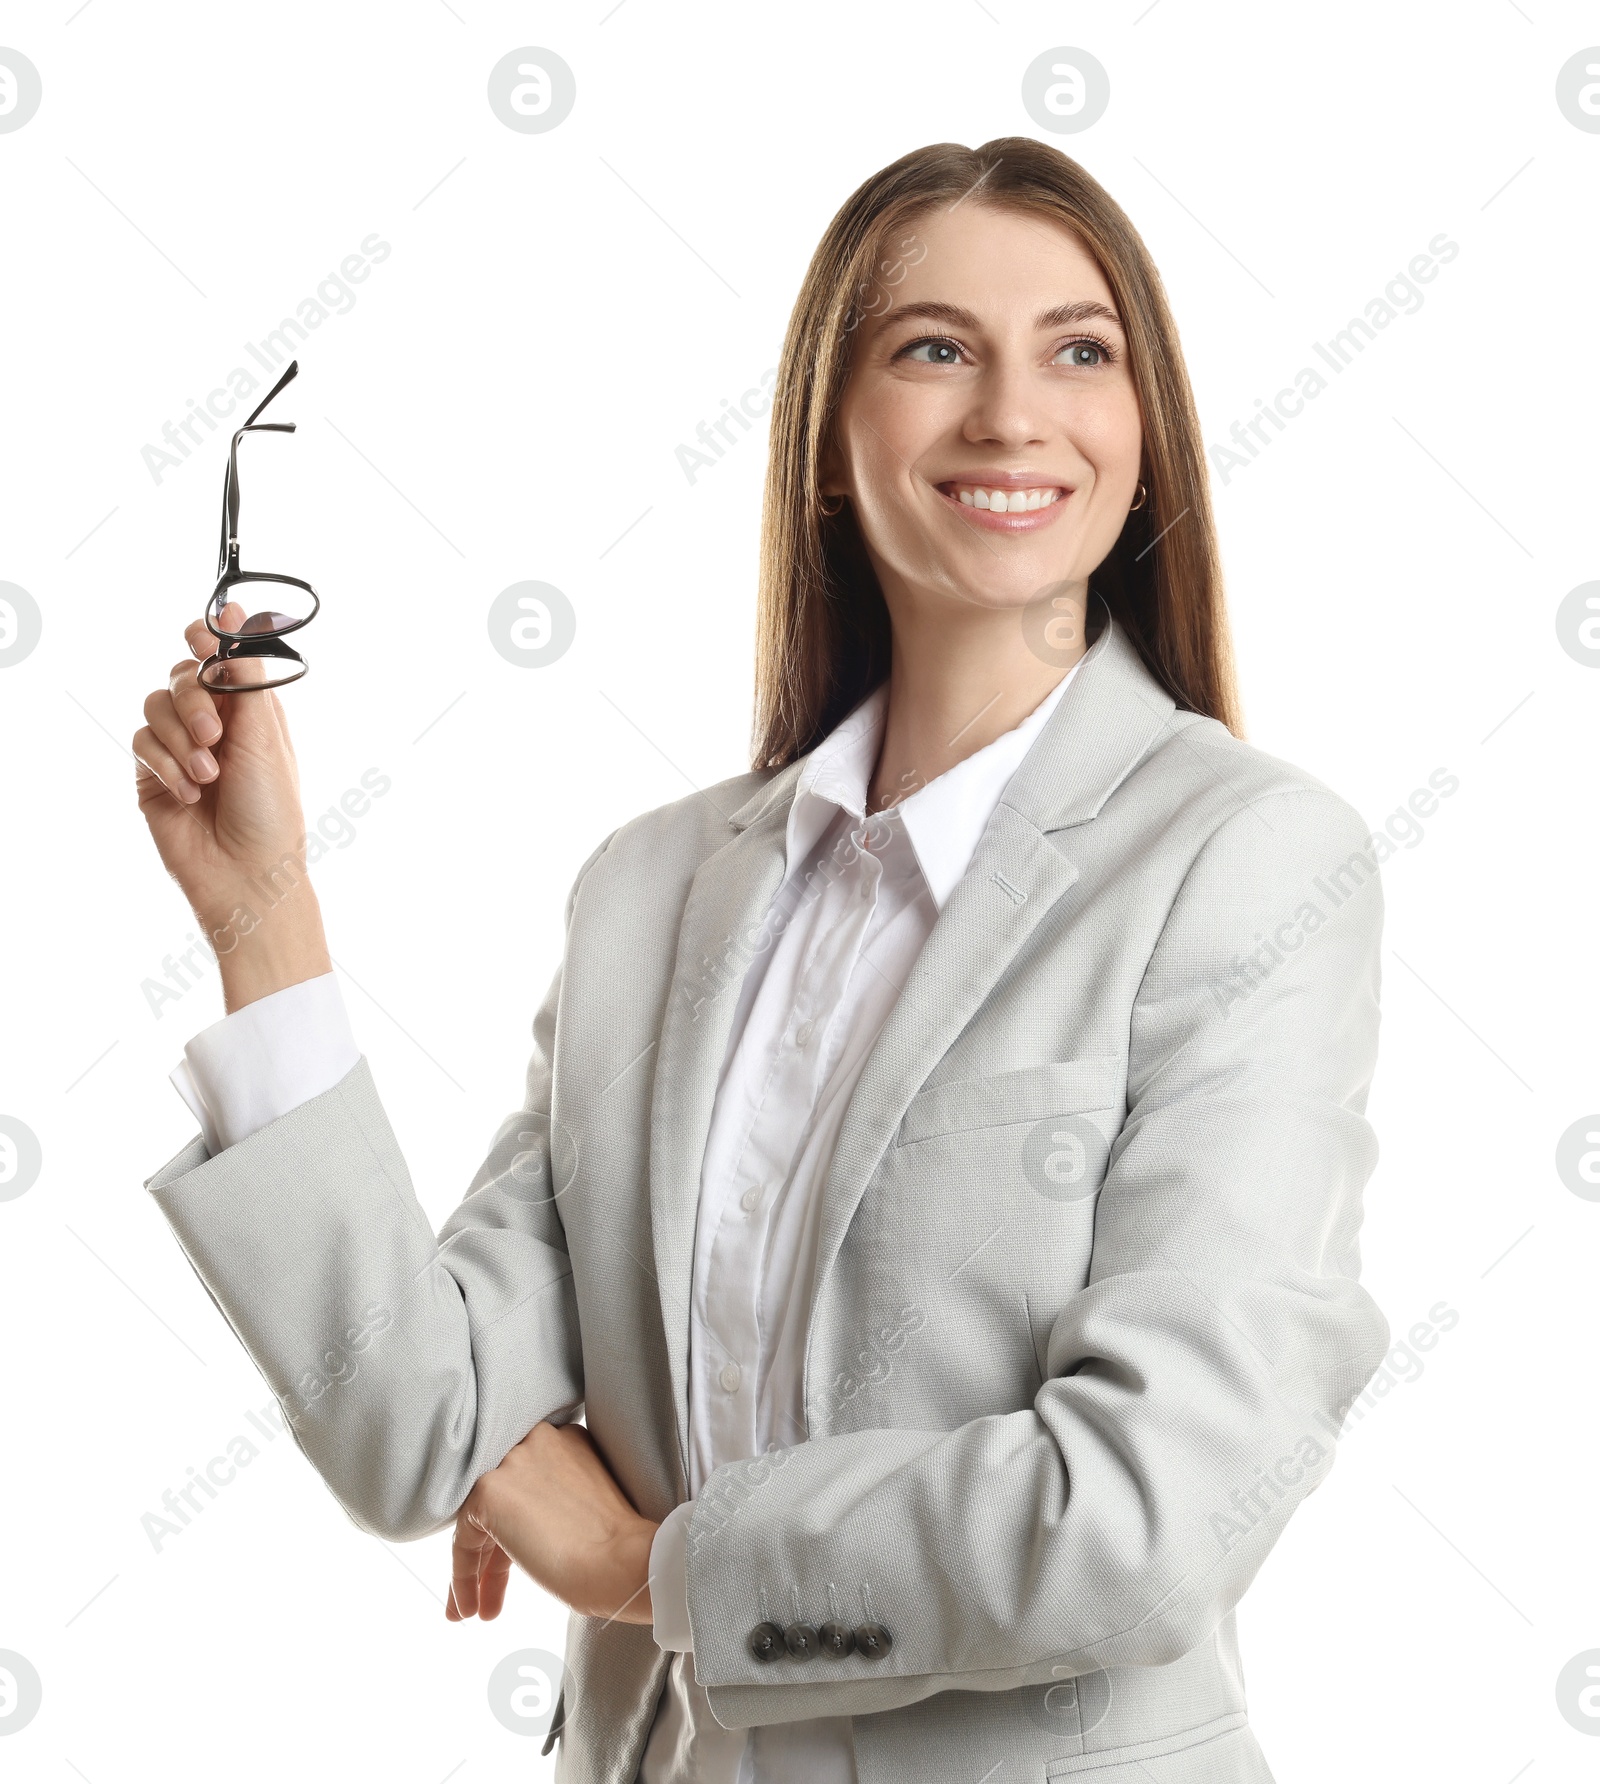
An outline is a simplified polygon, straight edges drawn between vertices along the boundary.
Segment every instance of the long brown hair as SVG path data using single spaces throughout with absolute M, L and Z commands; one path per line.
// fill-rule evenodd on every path
M 1155 264 L 1126 214 L 1086 170 L 1057 149 L 1025 137 L 1006 137 L 981 145 L 937 144 L 912 152 L 867 179 L 835 214 L 812 257 L 786 332 L 774 397 L 762 525 L 752 766 L 780 768 L 809 750 L 888 674 L 890 662 L 890 619 L 849 503 L 832 518 L 819 510 L 819 468 L 849 371 L 854 328 L 896 278 L 897 248 L 920 213 L 964 199 L 1044 216 L 1069 228 L 1098 263 L 1123 321 L 1143 427 L 1147 502 L 1130 513 L 1118 542 L 1090 579 L 1152 673 L 1182 708 L 1211 716 L 1243 735 L 1201 433 L 1178 335 Z

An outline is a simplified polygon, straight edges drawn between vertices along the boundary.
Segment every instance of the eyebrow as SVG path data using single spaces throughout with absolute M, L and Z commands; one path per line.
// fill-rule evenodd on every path
M 883 317 L 880 327 L 898 320 L 930 320 L 969 330 L 979 330 L 983 325 L 975 314 L 958 306 L 933 300 L 892 307 Z M 1121 329 L 1120 319 L 1111 308 L 1095 300 L 1080 300 L 1063 304 L 1042 312 L 1035 320 L 1035 328 L 1040 332 L 1064 326 L 1072 326 L 1094 319 L 1108 321 Z

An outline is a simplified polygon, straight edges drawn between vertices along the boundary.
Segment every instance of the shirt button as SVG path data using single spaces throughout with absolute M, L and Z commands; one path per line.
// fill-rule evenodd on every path
M 744 1192 L 740 1199 L 740 1205 L 747 1212 L 755 1210 L 760 1203 L 761 1189 L 753 1187 Z
M 742 1372 L 737 1364 L 731 1362 L 724 1365 L 719 1376 L 720 1383 L 724 1390 L 730 1394 L 735 1393 L 739 1387 L 742 1377 Z
M 814 1028 L 814 1024 L 808 1021 L 801 1024 L 795 1031 L 794 1040 L 795 1047 L 804 1048 L 811 1038 Z

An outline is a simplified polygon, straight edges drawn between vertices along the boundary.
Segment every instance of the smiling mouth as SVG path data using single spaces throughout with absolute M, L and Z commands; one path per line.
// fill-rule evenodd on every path
M 982 529 L 1004 532 L 1027 531 L 1054 521 L 1073 492 L 1070 486 L 1042 485 L 1007 488 L 971 481 L 951 480 L 933 486 L 939 495 L 954 506 L 961 506 L 968 521 Z
M 1071 492 L 1060 486 L 1043 486 L 1008 490 L 952 481 L 939 486 L 941 493 L 959 501 L 962 505 L 998 513 L 1016 513 L 1033 511 L 1053 504 Z

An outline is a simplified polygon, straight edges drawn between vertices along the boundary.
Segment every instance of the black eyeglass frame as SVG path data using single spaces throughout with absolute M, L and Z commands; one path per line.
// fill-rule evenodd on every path
M 276 573 L 243 570 L 239 564 L 238 524 L 240 497 L 237 454 L 240 439 L 252 431 L 296 432 L 294 423 L 258 423 L 257 418 L 298 373 L 296 359 L 232 437 L 226 472 L 218 560 L 218 580 L 205 612 L 206 629 L 218 640 L 216 651 L 202 662 L 197 673 L 200 684 L 215 694 L 266 691 L 294 684 L 307 673 L 308 666 L 296 650 L 284 641 L 288 635 L 310 623 L 320 610 L 320 597 L 305 579 Z M 311 596 L 311 612 L 284 625 L 246 634 L 221 630 L 220 616 L 236 587 L 253 582 L 270 582 L 299 588 Z M 299 665 L 294 672 L 276 680 L 253 683 L 232 683 L 207 678 L 222 673 L 229 662 L 251 658 L 270 658 Z

